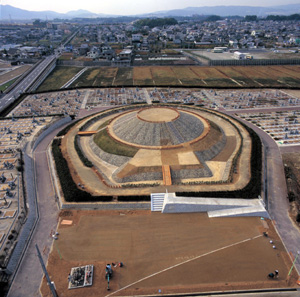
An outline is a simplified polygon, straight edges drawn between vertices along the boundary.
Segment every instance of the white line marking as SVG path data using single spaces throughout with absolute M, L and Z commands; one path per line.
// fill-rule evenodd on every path
M 172 266 L 162 270 L 143 278 L 124 287 L 120 289 L 105 296 L 106 297 L 110 296 L 127 288 L 145 280 L 162 273 L 169 270 L 187 263 L 200 258 L 211 254 L 234 246 L 257 238 L 262 237 L 262 235 L 257 235 L 257 236 L 240 241 L 226 246 L 212 251 L 206 253 L 187 260 Z

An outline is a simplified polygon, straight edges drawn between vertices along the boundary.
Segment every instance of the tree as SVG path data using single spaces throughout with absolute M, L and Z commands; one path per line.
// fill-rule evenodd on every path
M 246 15 L 245 20 L 246 21 L 257 21 L 257 16 L 255 15 Z

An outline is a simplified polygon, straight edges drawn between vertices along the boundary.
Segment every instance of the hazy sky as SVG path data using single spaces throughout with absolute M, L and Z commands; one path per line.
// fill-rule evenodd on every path
M 128 15 L 158 11 L 189 7 L 211 6 L 224 5 L 236 5 L 259 6 L 269 6 L 291 4 L 300 3 L 300 0 L 228 0 L 225 2 L 221 0 L 144 0 L 137 1 L 131 0 L 54 0 L 0 0 L 0 3 L 4 5 L 6 4 L 27 10 L 38 11 L 50 10 L 63 13 L 74 10 L 82 9 L 97 13 Z

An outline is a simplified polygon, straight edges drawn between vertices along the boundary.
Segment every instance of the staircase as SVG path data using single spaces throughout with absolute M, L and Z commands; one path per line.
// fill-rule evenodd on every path
M 162 211 L 164 201 L 165 193 L 153 193 L 155 194 L 151 194 L 151 211 Z

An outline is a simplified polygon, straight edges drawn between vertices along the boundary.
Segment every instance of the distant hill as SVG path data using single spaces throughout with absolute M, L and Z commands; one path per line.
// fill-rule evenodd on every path
M 198 14 L 199 15 L 208 15 L 231 16 L 236 15 L 238 16 L 255 15 L 263 17 L 273 14 L 278 15 L 288 15 L 296 13 L 300 13 L 300 4 L 293 4 L 289 5 L 277 6 L 272 7 L 238 6 L 215 6 L 193 7 L 189 7 L 182 9 L 171 10 L 165 11 L 160 11 L 149 14 L 145 14 L 142 16 L 155 16 L 159 17 L 180 16 L 190 16 Z
M 8 5 L 0 5 L 0 21 L 8 20 L 12 19 L 13 20 L 22 20 L 43 19 L 41 20 L 50 19 L 54 19 L 56 18 L 61 19 L 84 18 L 106 17 L 110 17 L 112 15 L 97 14 L 84 10 L 71 11 L 65 14 L 52 11 L 30 11 L 21 9 Z
M 158 17 L 181 16 L 204 15 L 209 15 L 230 16 L 235 15 L 239 16 L 254 15 L 264 17 L 268 15 L 288 15 L 296 13 L 300 13 L 300 4 L 291 4 L 289 5 L 285 5 L 269 7 L 239 6 L 213 6 L 193 7 L 189 7 L 182 9 L 164 11 L 135 15 L 135 17 Z M 85 10 L 81 10 L 71 11 L 65 14 L 52 11 L 30 11 L 21 9 L 8 5 L 0 5 L 0 21 L 8 20 L 12 19 L 13 20 L 52 19 L 57 18 L 63 19 L 82 18 L 94 18 L 98 17 L 102 18 L 109 17 L 117 17 L 117 15 L 98 14 Z

